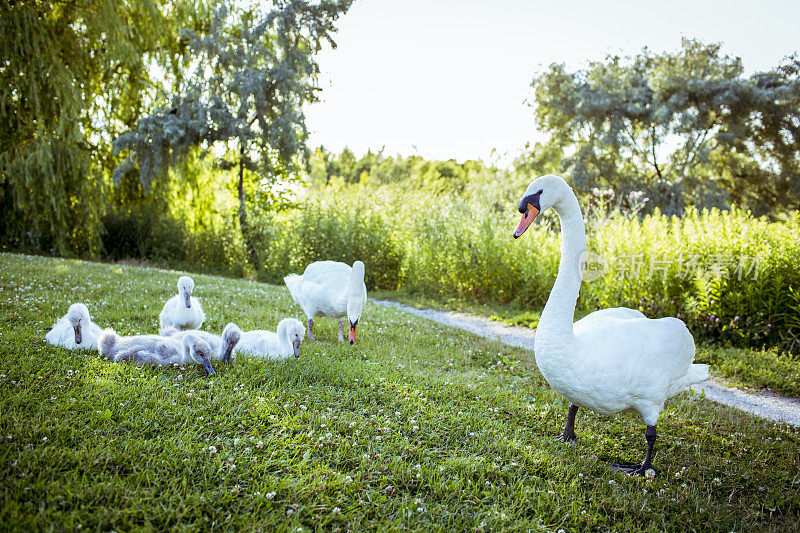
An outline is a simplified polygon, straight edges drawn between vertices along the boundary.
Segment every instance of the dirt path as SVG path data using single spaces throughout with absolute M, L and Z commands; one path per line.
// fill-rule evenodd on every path
M 704 393 L 709 400 L 744 411 L 764 419 L 800 426 L 800 400 L 787 398 L 771 393 L 753 393 L 726 386 L 712 378 L 704 382 L 692 386 L 693 390 Z M 460 313 L 417 308 L 385 300 L 372 300 L 378 305 L 395 308 L 451 327 L 471 332 L 479 336 L 500 341 L 506 344 L 533 351 L 535 332 L 529 328 L 509 326 L 484 318 Z

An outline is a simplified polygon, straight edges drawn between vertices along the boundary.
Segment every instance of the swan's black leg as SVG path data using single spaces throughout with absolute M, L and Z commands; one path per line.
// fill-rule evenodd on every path
M 344 340 L 344 319 L 339 317 L 338 322 L 339 329 L 338 340 L 341 342 L 345 341 Z
M 647 448 L 644 461 L 640 464 L 627 465 L 615 464 L 611 465 L 613 470 L 621 471 L 631 475 L 644 476 L 648 470 L 652 469 L 651 460 L 654 453 L 654 445 L 657 437 L 655 424 L 652 426 L 647 426 L 645 434 L 647 442 Z
M 654 444 L 657 438 L 656 427 L 655 425 L 647 427 L 646 432 L 647 448 L 645 458 L 642 464 L 642 476 L 645 470 L 651 468 L 651 459 L 654 452 Z
M 314 320 L 310 317 L 307 322 L 307 327 L 308 337 L 310 341 L 314 341 L 313 329 L 314 325 Z
M 568 411 L 568 415 L 566 424 L 563 432 L 561 436 L 557 437 L 558 440 L 565 442 L 574 442 L 577 438 L 574 430 L 575 418 L 579 407 L 571 403 L 570 403 Z

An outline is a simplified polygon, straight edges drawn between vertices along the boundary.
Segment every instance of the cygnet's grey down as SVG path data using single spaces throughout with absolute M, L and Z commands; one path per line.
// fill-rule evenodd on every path
M 305 336 L 305 327 L 299 320 L 291 318 L 285 318 L 278 323 L 277 332 L 262 330 L 255 330 L 242 333 L 240 342 L 234 347 L 234 352 L 272 360 L 288 359 L 293 355 L 296 359 L 300 354 L 300 346 Z
M 169 326 L 173 326 L 179 329 L 199 329 L 202 325 L 206 318 L 201 305 L 197 298 L 191 296 L 194 288 L 194 282 L 192 278 L 188 276 L 181 276 L 177 282 L 178 293 L 166 302 L 159 316 L 160 328 L 165 328 Z
M 112 329 L 105 329 L 97 340 L 100 355 L 114 362 L 122 361 L 161 366 L 172 364 L 182 365 L 193 362 L 201 365 L 208 375 L 216 374 L 211 363 L 213 356 L 213 350 L 207 342 L 193 332 L 179 339 L 157 335 L 145 335 L 121 337 Z
M 213 353 L 213 359 L 218 361 L 227 362 L 231 360 L 234 348 L 241 339 L 242 333 L 236 324 L 230 323 L 225 326 L 221 335 L 217 335 L 203 330 L 181 330 L 173 326 L 163 328 L 159 331 L 160 335 L 176 339 L 181 341 L 188 335 L 193 335 L 202 339 L 211 346 Z
M 46 335 L 45 340 L 51 344 L 72 350 L 81 349 L 94 349 L 96 340 L 102 331 L 100 327 L 92 322 L 88 309 L 83 303 L 75 303 L 70 306 L 66 315 L 58 320 L 51 330 Z

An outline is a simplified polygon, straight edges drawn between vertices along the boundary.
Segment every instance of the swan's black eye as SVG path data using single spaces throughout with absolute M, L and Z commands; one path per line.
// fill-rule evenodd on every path
M 540 190 L 535 193 L 530 194 L 523 197 L 518 206 L 518 211 L 522 214 L 526 214 L 528 210 L 528 206 L 529 204 L 538 210 L 540 210 L 539 198 L 543 191 L 544 190 Z

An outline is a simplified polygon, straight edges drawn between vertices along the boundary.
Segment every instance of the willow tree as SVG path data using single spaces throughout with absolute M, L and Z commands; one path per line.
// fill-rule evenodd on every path
M 106 169 L 112 165 L 110 142 L 116 128 L 130 126 L 146 104 L 146 89 L 149 85 L 148 69 L 153 61 L 168 69 L 177 52 L 177 33 L 164 13 L 168 11 L 185 25 L 192 23 L 182 15 L 198 11 L 182 9 L 189 0 L 87 0 L 79 2 L 44 2 L 37 0 L 0 2 L 0 121 L 0 202 L 4 215 L 0 220 L 0 241 L 20 246 L 20 239 L 30 239 L 35 248 L 63 253 L 92 253 L 99 245 L 98 232 L 103 201 L 100 195 Z
M 634 58 L 607 57 L 604 61 L 592 62 L 587 68 L 570 73 L 562 64 L 554 64 L 533 80 L 535 113 L 538 123 L 550 136 L 549 143 L 538 150 L 562 158 L 563 168 L 577 188 L 585 191 L 595 186 L 645 190 L 653 204 L 670 213 L 680 213 L 686 201 L 702 205 L 746 204 L 759 212 L 769 205 L 790 207 L 800 202 L 800 177 L 797 172 L 800 159 L 800 79 L 797 59 L 789 58 L 777 69 L 745 78 L 741 59 L 722 54 L 719 45 L 684 39 L 679 52 L 655 54 L 646 49 Z
M 115 171 L 116 180 L 133 167 L 138 167 L 140 179 L 145 185 L 164 178 L 168 169 L 186 158 L 193 148 L 201 146 L 210 153 L 223 153 L 218 162 L 221 168 L 235 170 L 235 184 L 238 195 L 238 218 L 249 261 L 256 271 L 260 264 L 256 231 L 249 219 L 248 206 L 262 207 L 265 201 L 280 202 L 280 186 L 294 179 L 300 163 L 305 157 L 307 132 L 302 106 L 317 99 L 316 81 L 319 69 L 314 57 L 325 42 L 335 47 L 332 37 L 335 22 L 350 6 L 351 0 L 313 2 L 305 0 L 278 0 L 266 11 L 257 3 L 248 5 L 235 1 L 223 4 L 216 12 L 206 32 L 185 31 L 184 36 L 193 68 L 182 87 L 163 108 L 139 121 L 136 129 L 117 138 L 114 147 L 130 154 Z M 248 196 L 247 182 L 257 182 Z

